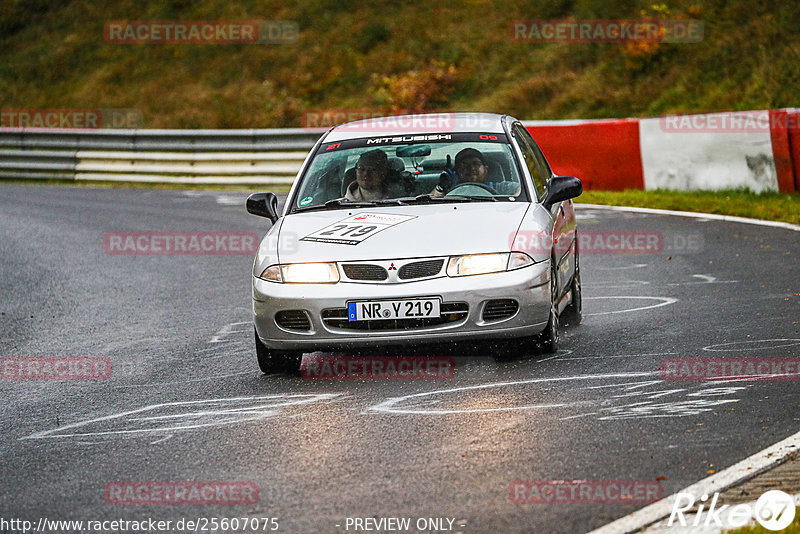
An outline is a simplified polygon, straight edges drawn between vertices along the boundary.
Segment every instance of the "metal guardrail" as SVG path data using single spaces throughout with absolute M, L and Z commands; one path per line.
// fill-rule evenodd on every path
M 292 183 L 303 161 L 324 130 L 288 129 L 207 130 L 77 130 L 0 129 L 0 179 L 42 179 L 101 180 L 147 182 L 253 184 Z

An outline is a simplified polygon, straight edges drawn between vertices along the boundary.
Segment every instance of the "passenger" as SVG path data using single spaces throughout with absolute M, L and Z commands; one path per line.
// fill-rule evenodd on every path
M 355 167 L 356 173 L 356 179 L 347 187 L 345 198 L 351 201 L 365 201 L 385 199 L 390 197 L 388 180 L 389 170 L 387 154 L 378 148 L 364 153 L 360 157 Z

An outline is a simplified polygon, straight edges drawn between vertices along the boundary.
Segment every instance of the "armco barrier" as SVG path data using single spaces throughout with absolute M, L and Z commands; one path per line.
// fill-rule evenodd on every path
M 766 117 L 758 128 L 697 129 L 670 126 L 665 117 L 641 119 L 554 121 L 529 121 L 523 122 L 540 145 L 557 174 L 579 176 L 587 190 L 610 190 L 663 188 L 680 190 L 746 187 L 754 191 L 775 190 L 786 192 L 800 191 L 800 109 L 702 114 L 687 116 L 702 124 L 722 124 L 722 119 L 755 116 Z M 31 179 L 56 178 L 75 180 L 152 181 L 182 183 L 247 183 L 260 184 L 291 183 L 307 153 L 324 130 L 294 129 L 222 130 L 76 130 L 0 129 L 0 178 Z
M 301 129 L 222 130 L 78 130 L 0 129 L 0 178 L 29 179 L 107 180 L 120 181 L 191 183 L 291 183 L 310 149 L 322 133 Z

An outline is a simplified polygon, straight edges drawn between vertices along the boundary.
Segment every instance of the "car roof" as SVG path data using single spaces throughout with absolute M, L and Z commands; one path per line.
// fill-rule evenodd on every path
M 403 135 L 416 135 L 475 132 L 495 134 L 504 133 L 503 120 L 517 120 L 504 115 L 489 113 L 456 112 L 391 116 L 372 118 L 351 122 L 337 126 L 331 130 L 325 138 L 325 142 L 360 138 L 389 137 Z

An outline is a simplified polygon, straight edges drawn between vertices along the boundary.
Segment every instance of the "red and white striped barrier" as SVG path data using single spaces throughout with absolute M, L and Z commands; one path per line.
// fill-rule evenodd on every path
M 566 121 L 529 121 L 523 122 L 537 141 L 557 174 L 579 176 L 587 190 L 661 189 L 684 190 L 713 190 L 745 187 L 757 192 L 766 191 L 794 192 L 800 189 L 800 110 L 793 109 L 751 111 L 669 116 L 640 119 Z

